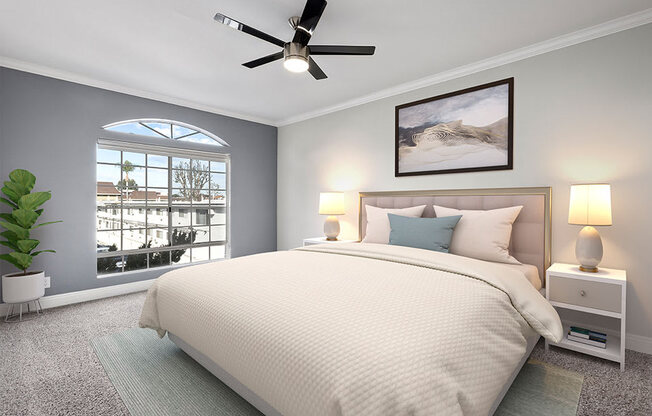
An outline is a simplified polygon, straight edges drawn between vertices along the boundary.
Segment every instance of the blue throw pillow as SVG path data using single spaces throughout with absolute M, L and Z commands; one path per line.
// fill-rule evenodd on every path
M 418 218 L 401 216 L 393 214 L 387 214 L 390 222 L 391 229 L 389 241 L 389 245 L 398 245 L 424 249 L 448 253 L 450 244 L 453 235 L 453 231 L 462 215 L 436 218 Z

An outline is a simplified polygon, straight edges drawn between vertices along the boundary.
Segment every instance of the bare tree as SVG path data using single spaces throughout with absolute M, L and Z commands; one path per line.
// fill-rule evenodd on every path
M 206 163 L 201 163 L 197 161 L 193 161 L 192 165 L 188 162 L 180 162 L 174 166 L 174 181 L 181 186 L 180 190 L 181 196 L 186 199 L 201 200 L 201 190 L 205 185 L 209 183 L 211 179 L 208 164 Z M 211 182 L 211 188 L 215 189 L 219 189 L 219 185 Z

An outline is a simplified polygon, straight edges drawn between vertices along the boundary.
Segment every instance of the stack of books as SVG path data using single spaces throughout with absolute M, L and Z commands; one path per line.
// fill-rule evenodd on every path
M 589 345 L 596 347 L 606 349 L 607 335 L 602 333 L 579 327 L 571 326 L 567 336 L 567 340 L 571 341 Z

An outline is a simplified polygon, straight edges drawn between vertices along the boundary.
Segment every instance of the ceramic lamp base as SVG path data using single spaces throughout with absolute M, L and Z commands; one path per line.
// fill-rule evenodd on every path
M 578 235 L 575 252 L 577 260 L 580 264 L 580 270 L 586 272 L 597 272 L 598 270 L 597 266 L 601 262 L 603 255 L 603 247 L 600 235 L 594 227 L 590 226 L 585 226 Z
M 338 220 L 336 216 L 328 216 L 324 224 L 324 233 L 328 241 L 332 241 L 337 240 L 337 236 L 339 235 L 340 231 L 340 225 Z

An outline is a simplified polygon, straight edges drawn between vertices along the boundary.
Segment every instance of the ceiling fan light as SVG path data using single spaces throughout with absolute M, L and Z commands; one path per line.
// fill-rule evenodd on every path
M 290 56 L 285 58 L 284 62 L 284 66 L 288 71 L 298 73 L 304 72 L 308 70 L 309 66 L 308 60 L 301 56 Z
M 309 66 L 309 54 L 308 49 L 306 46 L 299 43 L 289 42 L 284 45 L 284 67 L 289 71 L 297 73 L 308 71 Z

